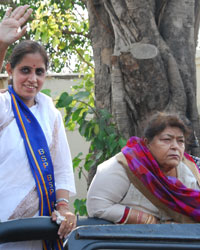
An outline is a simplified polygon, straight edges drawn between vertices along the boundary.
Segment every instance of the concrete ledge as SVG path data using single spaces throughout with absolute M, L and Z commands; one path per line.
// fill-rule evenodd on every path
M 76 73 L 78 74 L 73 73 L 69 74 L 55 73 L 47 73 L 47 76 L 45 77 L 50 78 L 65 79 L 71 79 L 84 78 L 82 77 L 85 75 L 81 74 Z M 8 74 L 0 74 L 0 79 L 6 79 L 8 78 Z

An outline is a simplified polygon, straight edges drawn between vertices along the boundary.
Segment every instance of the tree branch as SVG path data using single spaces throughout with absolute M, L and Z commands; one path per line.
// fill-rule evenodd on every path
M 9 4 L 13 4 L 13 1 L 11 0 L 0 0 L 0 4 L 5 5 Z
M 67 29 L 63 30 L 62 31 L 62 32 L 65 36 L 66 34 L 71 35 L 79 35 L 80 37 L 80 35 L 85 37 L 89 39 L 89 34 L 85 34 L 82 32 L 78 32 L 70 31 Z
M 81 58 L 88 66 L 93 68 L 94 70 L 94 66 L 90 63 L 86 61 L 82 55 L 81 55 L 79 51 L 75 49 L 75 50 L 77 53 Z
M 85 6 L 86 8 L 87 6 L 87 0 L 80 0 Z

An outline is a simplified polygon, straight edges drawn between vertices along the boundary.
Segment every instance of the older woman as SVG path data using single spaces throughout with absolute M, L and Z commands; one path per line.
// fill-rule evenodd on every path
M 191 223 L 200 221 L 200 190 L 199 192 L 200 176 L 199 171 L 192 157 L 185 153 L 185 141 L 189 133 L 188 129 L 183 122 L 177 115 L 162 113 L 157 113 L 150 121 L 144 133 L 144 138 L 132 137 L 128 140 L 127 144 L 122 150 L 122 152 L 98 166 L 96 174 L 89 188 L 87 198 L 87 207 L 89 216 L 103 218 L 111 221 L 115 223 L 142 224 L 168 223 L 172 222 Z

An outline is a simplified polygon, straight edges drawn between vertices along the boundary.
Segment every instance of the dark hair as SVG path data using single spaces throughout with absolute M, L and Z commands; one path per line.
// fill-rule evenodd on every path
M 11 65 L 11 68 L 14 69 L 17 64 L 20 63 L 20 62 L 26 54 L 37 53 L 39 53 L 42 57 L 44 61 L 46 69 L 47 70 L 49 64 L 49 60 L 46 52 L 43 46 L 41 45 L 37 42 L 29 40 L 24 40 L 17 45 L 15 47 L 13 50 L 11 55 L 9 61 Z
M 184 137 L 187 138 L 191 134 L 191 130 L 189 128 L 180 117 L 179 115 L 171 113 L 159 112 L 157 113 L 151 117 L 145 130 L 144 131 L 144 138 L 145 136 L 148 140 L 150 142 L 154 137 L 155 136 L 162 132 L 167 127 L 176 127 L 180 129 L 183 133 Z

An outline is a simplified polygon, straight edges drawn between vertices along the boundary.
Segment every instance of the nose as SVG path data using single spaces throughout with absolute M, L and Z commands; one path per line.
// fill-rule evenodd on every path
M 179 145 L 176 139 L 174 138 L 171 142 L 171 148 L 179 148 Z
M 33 83 L 36 83 L 37 81 L 37 76 L 35 72 L 33 72 L 33 73 L 29 75 L 29 81 Z

